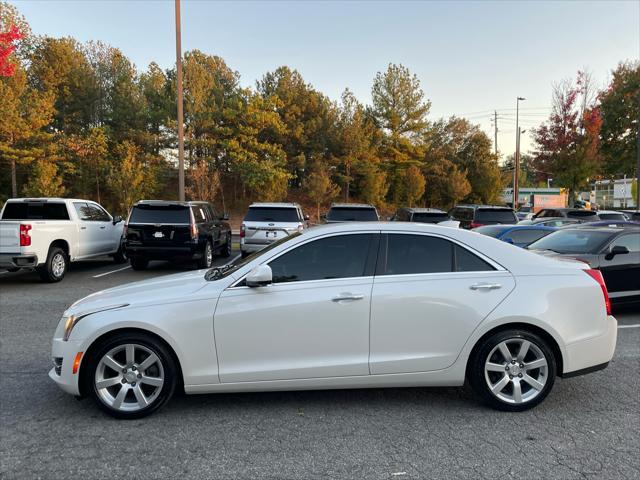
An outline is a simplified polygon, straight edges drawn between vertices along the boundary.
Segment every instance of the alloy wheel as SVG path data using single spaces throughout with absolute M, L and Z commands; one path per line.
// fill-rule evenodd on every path
M 139 344 L 126 343 L 117 346 L 108 351 L 100 360 L 95 372 L 95 389 L 98 396 L 104 404 L 116 410 L 124 412 L 136 412 L 149 406 L 157 399 L 163 387 L 165 381 L 164 368 L 158 355 L 148 348 Z
M 51 271 L 54 277 L 59 278 L 64 274 L 66 266 L 66 261 L 62 253 L 56 253 L 53 257 L 51 261 Z
M 210 268 L 213 262 L 213 250 L 210 243 L 208 241 L 205 248 L 205 254 L 206 268 Z
M 484 366 L 484 376 L 489 390 L 493 396 L 504 402 L 512 404 L 523 404 L 531 401 L 541 393 L 547 382 L 549 375 L 548 361 L 540 348 L 534 343 L 528 340 L 520 338 L 514 338 L 502 341 L 493 348 L 487 357 Z

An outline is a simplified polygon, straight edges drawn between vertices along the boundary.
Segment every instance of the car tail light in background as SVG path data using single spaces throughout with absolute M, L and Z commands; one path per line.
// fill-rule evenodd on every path
M 245 238 L 245 226 L 246 225 L 242 224 L 240 230 L 240 238 Z
M 484 224 L 473 221 L 470 223 L 470 227 L 471 229 L 479 227 L 484 226 Z
M 31 238 L 30 233 L 29 233 L 32 228 L 33 227 L 29 224 L 20 224 L 19 234 L 20 238 L 20 246 L 31 246 Z
M 197 240 L 198 236 L 198 231 L 197 226 L 195 222 L 192 222 L 190 226 L 192 240 Z
M 299 232 L 303 232 L 304 228 L 304 225 L 301 223 L 300 223 L 297 228 L 298 233 Z
M 600 270 L 594 269 L 587 269 L 583 270 L 596 281 L 600 286 L 602 290 L 604 296 L 606 311 L 607 315 L 611 315 L 611 304 L 607 288 L 604 279 Z

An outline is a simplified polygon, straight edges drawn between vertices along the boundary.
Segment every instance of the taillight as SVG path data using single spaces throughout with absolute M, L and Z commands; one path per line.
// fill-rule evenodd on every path
M 32 228 L 33 227 L 29 224 L 20 224 L 19 234 L 20 238 L 20 246 L 31 246 L 31 238 L 30 233 L 29 233 Z
M 303 232 L 304 229 L 304 225 L 301 223 L 300 223 L 297 228 L 298 232 Z
M 191 225 L 191 236 L 192 240 L 196 240 L 198 237 L 198 231 L 197 226 L 196 224 L 192 222 Z
M 123 237 L 125 237 L 126 239 L 128 232 L 128 226 L 126 223 L 123 228 Z
M 600 270 L 594 269 L 585 269 L 584 271 L 596 281 L 600 286 L 602 290 L 604 298 L 606 310 L 607 315 L 611 315 L 611 304 L 607 288 L 604 279 Z
M 473 221 L 470 223 L 470 227 L 471 229 L 479 227 L 484 226 L 484 224 Z
M 242 224 L 240 230 L 240 238 L 244 238 L 245 236 L 245 226 L 246 225 Z

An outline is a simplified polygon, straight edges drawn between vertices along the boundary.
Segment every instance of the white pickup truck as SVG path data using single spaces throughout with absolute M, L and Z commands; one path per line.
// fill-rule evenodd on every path
M 124 224 L 120 216 L 112 217 L 105 209 L 94 201 L 79 199 L 44 198 L 15 198 L 7 201 L 0 214 L 0 268 L 16 271 L 25 268 L 36 270 L 43 281 L 54 282 L 61 281 L 67 271 L 70 262 L 105 255 L 112 255 L 116 262 L 124 261 L 121 249 L 121 240 Z

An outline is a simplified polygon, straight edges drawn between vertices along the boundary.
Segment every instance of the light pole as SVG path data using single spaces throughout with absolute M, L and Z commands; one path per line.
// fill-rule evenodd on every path
M 514 166 L 513 183 L 513 198 L 512 205 L 514 210 L 517 210 L 519 202 L 518 203 L 519 193 L 518 185 L 519 175 L 520 151 L 520 131 L 518 123 L 519 121 L 519 102 L 526 99 L 523 97 L 517 97 L 516 118 L 516 149 Z
M 175 0 L 176 45 L 176 58 L 177 80 L 177 122 L 178 144 L 178 166 L 179 200 L 184 202 L 185 198 L 184 158 L 184 134 L 183 101 L 183 77 L 181 51 L 181 29 L 180 6 L 180 0 Z

